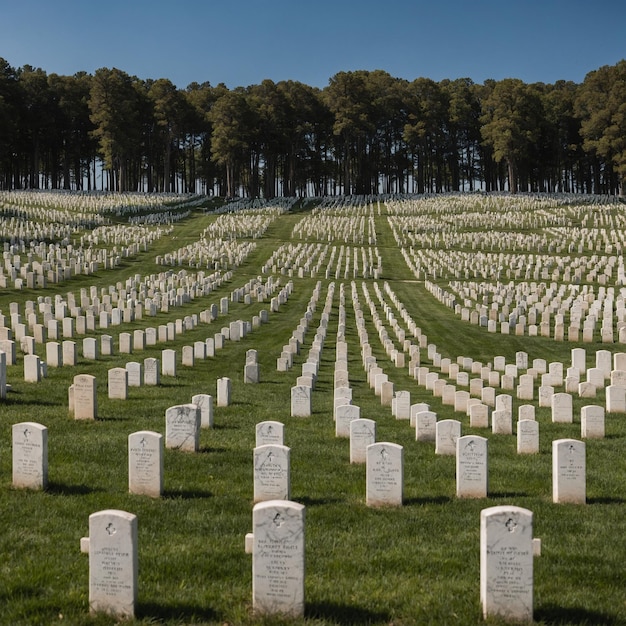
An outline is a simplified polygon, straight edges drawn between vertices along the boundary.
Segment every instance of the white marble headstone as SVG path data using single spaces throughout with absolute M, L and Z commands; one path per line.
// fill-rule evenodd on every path
M 304 616 L 305 548 L 305 507 L 298 503 L 282 500 L 272 500 L 254 505 L 253 511 L 252 595 L 254 613 L 261 615 L 282 615 L 295 618 Z
M 487 438 L 471 435 L 466 435 L 457 439 L 456 465 L 456 495 L 460 498 L 482 498 L 487 497 L 488 485 L 488 442 Z
M 575 503 L 584 504 L 586 500 L 586 462 L 585 443 L 574 439 L 561 439 L 552 441 L 552 470 L 553 492 L 553 503 Z
M 350 463 L 357 464 L 362 464 L 366 463 L 367 457 L 367 447 L 376 442 L 376 422 L 370 419 L 361 418 L 350 421 Z
M 161 434 L 150 431 L 139 431 L 129 435 L 128 440 L 129 470 L 129 493 L 147 495 L 153 497 L 160 497 L 163 490 L 163 438 Z
M 253 453 L 254 461 L 254 502 L 273 500 L 288 500 L 290 496 L 290 448 L 284 445 L 272 444 L 266 444 L 255 448 Z
M 89 516 L 89 605 L 91 613 L 107 613 L 119 618 L 133 618 L 137 599 L 138 559 L 137 526 L 137 517 L 130 513 L 118 510 L 103 510 Z
M 514 506 L 496 506 L 481 511 L 480 546 L 480 597 L 484 617 L 500 617 L 506 620 L 530 622 L 533 620 L 533 514 L 529 510 Z
M 34 422 L 24 422 L 12 425 L 12 483 L 14 487 L 34 489 L 46 489 L 48 480 L 48 431 L 46 427 Z
M 388 506 L 402 506 L 403 502 L 403 447 L 397 444 L 388 442 L 380 442 L 369 445 L 367 449 L 366 472 L 366 504 L 371 507 Z

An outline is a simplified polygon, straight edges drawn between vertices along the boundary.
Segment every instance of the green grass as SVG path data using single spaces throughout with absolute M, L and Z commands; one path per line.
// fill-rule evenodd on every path
M 179 355 L 177 378 L 163 378 L 161 387 L 131 388 L 127 402 L 107 399 L 106 376 L 108 368 L 159 354 L 163 344 L 132 355 L 117 355 L 89 363 L 80 357 L 77 367 L 52 369 L 39 385 L 22 382 L 22 358 L 7 370 L 12 389 L 0 407 L 0 624 L 110 624 L 112 618 L 88 616 L 88 558 L 79 551 L 79 539 L 88 533 L 88 516 L 101 509 L 116 508 L 138 515 L 139 586 L 136 624 L 283 624 L 336 625 L 483 624 L 479 599 L 479 526 L 481 509 L 504 504 L 523 506 L 534 512 L 534 536 L 543 539 L 543 555 L 535 560 L 535 620 L 543 625 L 626 624 L 626 541 L 623 536 L 626 496 L 624 492 L 626 417 L 607 416 L 607 438 L 587 443 L 587 505 L 556 505 L 551 502 L 551 440 L 566 437 L 580 438 L 580 424 L 551 424 L 549 409 L 536 408 L 541 434 L 541 452 L 532 458 L 515 454 L 515 437 L 491 435 L 486 429 L 470 429 L 468 419 L 444 405 L 386 359 L 364 301 L 360 279 L 356 281 L 373 351 L 397 388 L 411 390 L 411 402 L 427 402 L 440 418 L 461 419 L 464 432 L 489 436 L 489 498 L 477 500 L 456 500 L 454 458 L 436 456 L 432 445 L 417 442 L 408 422 L 395 420 L 369 389 L 361 363 L 349 280 L 345 282 L 350 382 L 362 416 L 377 421 L 377 440 L 399 442 L 404 448 L 405 472 L 404 507 L 376 511 L 365 506 L 365 467 L 349 465 L 349 441 L 335 438 L 332 416 L 332 383 L 339 289 L 335 296 L 310 418 L 290 418 L 289 395 L 314 336 L 330 281 L 326 281 L 302 351 L 290 373 L 276 372 L 276 359 L 301 318 L 318 278 L 294 278 L 294 291 L 287 304 L 241 342 L 226 342 L 225 349 L 191 369 L 180 365 L 180 347 L 211 336 L 232 319 L 250 319 L 270 303 L 231 304 L 228 316 L 185 333 L 170 345 Z M 291 449 L 291 499 L 306 505 L 306 608 L 303 620 L 254 617 L 251 608 L 251 556 L 244 553 L 244 537 L 252 522 L 254 424 L 269 418 L 285 423 L 285 442 Z M 414 280 L 396 248 L 383 215 L 377 218 L 378 248 L 383 257 L 384 277 L 432 344 L 451 359 L 463 355 L 486 362 L 501 354 L 510 362 L 521 349 L 531 357 L 569 362 L 572 345 L 539 338 L 494 335 L 461 321 Z M 233 405 L 215 409 L 215 429 L 202 431 L 198 454 L 165 450 L 164 496 L 159 500 L 128 494 L 126 437 L 142 428 L 163 432 L 166 407 L 190 401 L 195 393 L 216 393 L 216 379 L 224 375 L 233 380 Z M 198 211 L 176 227 L 176 241 L 162 240 L 114 270 L 72 280 L 49 290 L 0 293 L 0 309 L 7 315 L 9 303 L 96 285 L 105 287 L 133 275 L 157 273 L 153 257 L 194 239 L 213 218 Z M 18 490 L 11 487 L 11 424 L 27 420 L 40 422 L 49 428 L 49 487 L 44 493 Z M 108 334 L 164 323 L 202 310 L 259 274 L 259 268 L 277 246 L 287 241 L 300 213 L 279 217 L 229 283 L 205 298 L 136 324 L 110 328 Z M 70 419 L 67 408 L 67 389 L 75 373 L 92 373 L 98 380 L 99 419 L 91 424 Z M 258 349 L 261 367 L 261 384 L 243 385 L 245 350 Z M 594 351 L 607 346 L 586 344 L 590 365 Z M 574 412 L 578 419 L 584 401 L 575 399 Z M 593 402 L 603 404 L 603 393 Z

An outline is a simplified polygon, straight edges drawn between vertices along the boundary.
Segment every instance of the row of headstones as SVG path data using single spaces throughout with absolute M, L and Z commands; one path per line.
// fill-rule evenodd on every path
M 75 420 L 98 420 L 97 381 L 95 376 L 88 374 L 79 374 L 74 376 L 73 383 L 68 389 L 68 405 L 69 413 L 73 415 Z M 182 420 L 183 411 L 176 413 L 179 423 L 186 423 L 187 435 L 185 439 L 192 442 L 189 449 L 196 450 L 199 433 L 193 428 L 194 420 L 193 415 L 196 407 L 199 415 L 199 425 L 209 428 L 213 426 L 213 399 L 211 395 L 205 394 L 196 394 L 191 405 L 176 405 L 185 407 L 194 406 L 193 410 L 189 409 L 188 421 Z M 232 382 L 228 377 L 217 378 L 216 386 L 217 388 L 216 401 L 218 407 L 228 407 L 232 401 Z M 113 376 L 109 376 L 109 384 L 108 395 L 112 398 L 122 397 L 121 389 L 127 388 L 128 378 L 128 370 L 119 367 L 121 371 Z M 181 447 L 173 444 L 167 447 Z M 115 376 L 119 376 L 120 381 Z M 188 449 L 185 444 L 184 449 Z
M 14 487 L 37 489 L 46 489 L 48 480 L 48 429 L 43 425 L 33 422 L 24 422 L 12 425 L 12 482 Z M 162 493 L 163 479 L 163 452 L 162 435 L 149 431 L 139 431 L 128 436 L 129 478 L 129 492 L 159 497 Z M 198 451 L 200 428 L 213 428 L 214 419 L 213 406 L 213 396 L 206 394 L 195 394 L 190 404 L 170 407 L 165 411 L 166 448 L 194 451 Z M 84 408 L 79 405 L 74 404 L 74 412 L 79 416 L 84 414 Z M 96 412 L 92 404 L 92 414 Z
M 478 311 L 470 309 L 459 304 L 455 296 L 436 284 L 426 281 L 425 286 L 433 296 L 453 310 L 458 317 L 463 321 L 486 328 L 491 333 L 511 334 L 512 331 L 516 336 L 541 336 L 560 341 L 591 343 L 594 341 L 596 329 L 596 315 L 589 315 L 583 326 L 581 335 L 580 320 L 575 320 L 567 326 L 564 322 L 564 316 L 561 312 L 555 316 L 554 326 L 551 322 L 549 313 L 544 312 L 541 323 L 531 314 L 528 321 L 525 315 L 510 314 L 507 319 L 495 319 L 505 317 L 503 313 L 498 316 L 497 310 L 491 309 L 488 314 L 481 315 Z M 617 343 L 626 343 L 626 320 L 623 300 L 619 300 L 622 306 L 618 311 L 615 329 L 612 312 L 603 315 L 600 336 L 602 343 L 614 343 L 617 338 Z
M 350 422 L 350 463 L 366 462 L 366 502 L 368 506 L 401 506 L 403 502 L 403 447 L 389 442 L 375 443 L 375 421 L 356 419 Z M 461 424 L 454 420 L 443 420 L 436 423 L 437 454 L 456 454 L 457 497 L 487 497 L 488 486 L 487 438 L 471 435 L 461 436 Z M 284 445 L 284 425 L 270 421 L 257 424 L 254 454 L 254 502 L 272 499 L 290 499 L 290 449 Z M 13 486 L 37 489 L 46 489 L 48 472 L 48 432 L 45 426 L 30 421 L 12 426 L 13 460 Z M 159 497 L 162 493 L 163 471 L 162 435 L 149 431 L 140 431 L 129 436 L 129 492 Z M 213 427 L 213 397 L 207 394 L 196 394 L 190 404 L 170 406 L 165 413 L 165 447 L 190 452 L 198 452 L 200 429 Z M 553 440 L 553 502 L 585 502 L 586 487 L 585 442 L 570 439 Z
M 490 285 L 483 283 L 452 281 L 448 286 L 458 295 L 459 301 L 454 303 L 462 306 L 461 312 L 465 320 L 477 324 L 485 325 L 485 319 L 500 322 L 508 321 L 512 329 L 518 322 L 535 325 L 545 322 L 550 323 L 554 314 L 555 325 L 564 325 L 568 314 L 571 326 L 594 329 L 598 319 L 605 320 L 602 325 L 611 326 L 614 314 L 618 324 L 624 322 L 626 317 L 626 308 L 625 304 L 626 290 L 623 286 L 616 296 L 614 287 L 599 287 L 597 296 L 594 292 L 593 287 L 552 283 L 548 286 L 544 283 L 525 283 L 502 285 Z M 472 311 L 480 316 L 466 319 Z
M 535 359 L 529 369 L 527 353 L 518 353 L 516 365 L 506 363 L 504 357 L 495 357 L 493 368 L 460 356 L 456 364 L 438 354 L 433 343 L 428 345 L 428 356 L 444 375 L 451 378 L 459 386 L 469 388 L 469 395 L 480 396 L 482 401 L 493 407 L 494 387 L 515 390 L 519 400 L 533 400 L 535 380 L 541 375 L 541 383 L 538 389 L 539 407 L 550 407 L 556 388 L 564 385 L 566 393 L 577 393 L 580 398 L 595 398 L 597 392 L 605 392 L 607 412 L 620 413 L 626 410 L 624 391 L 626 387 L 626 353 L 612 354 L 607 350 L 596 351 L 596 368 L 586 368 L 586 351 L 582 348 L 572 349 L 572 365 L 567 370 L 567 376 L 563 378 L 563 364 L 559 362 L 547 363 L 542 359 Z M 431 372 L 428 367 L 420 366 L 411 372 L 418 382 L 439 397 L 448 397 L 446 404 L 455 404 L 456 387 L 439 378 L 438 372 Z M 519 384 L 515 386 L 519 367 L 526 369 L 526 374 L 519 375 Z M 461 367 L 481 377 L 470 378 L 469 373 L 460 371 Z M 587 381 L 580 382 L 580 372 L 586 372 Z M 488 382 L 489 387 L 483 387 L 484 382 Z M 608 379 L 609 385 L 604 385 Z
M 317 331 L 306 358 L 302 365 L 301 374 L 296 380 L 296 385 L 291 388 L 291 417 L 309 417 L 312 413 L 312 393 L 315 387 L 323 348 L 326 337 L 335 289 L 335 282 L 328 284 L 328 290 Z
M 95 327 L 96 320 L 107 325 L 115 325 L 142 318 L 144 313 L 154 316 L 162 307 L 163 303 L 174 304 L 179 296 L 185 296 L 185 302 L 198 295 L 206 295 L 232 278 L 232 272 L 228 272 L 223 275 L 212 274 L 208 275 L 204 272 L 192 273 L 184 271 L 176 273 L 171 271 L 143 277 L 138 274 L 128 279 L 125 283 L 119 282 L 115 285 L 99 288 L 95 286 L 81 289 L 79 298 L 69 291 L 65 300 L 61 294 L 56 295 L 53 302 L 51 297 L 39 297 L 36 302 L 26 301 L 24 322 L 30 329 L 41 320 L 45 326 L 52 320 L 62 321 L 65 317 L 70 317 L 78 321 L 81 317 L 86 317 L 86 328 Z M 244 287 L 233 290 L 230 296 L 231 302 L 246 302 L 246 298 L 254 298 L 261 303 L 273 295 L 280 287 L 280 279 L 275 280 L 270 276 L 264 283 L 260 276 L 247 282 Z M 18 303 L 12 302 L 9 307 L 11 328 L 22 322 Z M 221 313 L 227 313 L 228 298 L 220 300 Z
M 394 394 L 386 376 L 374 366 L 368 370 L 368 380 L 374 387 L 376 395 L 383 395 L 386 387 L 391 398 L 392 414 L 399 419 L 411 419 L 416 429 L 416 440 L 429 440 L 436 439 L 435 434 L 436 415 L 429 411 L 426 404 L 426 413 L 420 410 L 423 405 L 410 406 L 410 391 L 400 391 Z M 453 385 L 444 385 L 442 392 L 444 404 L 453 404 L 456 410 L 465 411 L 470 417 L 470 425 L 477 427 L 489 427 L 489 407 L 478 400 L 472 402 L 467 392 L 456 392 Z M 525 453 L 538 451 L 538 425 L 534 420 L 534 405 L 524 405 L 520 410 L 520 424 L 518 428 L 518 451 Z M 495 396 L 494 391 L 495 410 L 492 415 L 492 428 L 494 433 L 512 434 L 512 397 L 504 395 Z M 583 407 L 581 414 L 581 436 L 585 438 L 604 437 L 604 408 L 596 406 Z M 555 394 L 551 402 L 553 422 L 573 422 L 572 399 L 568 394 Z M 345 407 L 341 412 L 341 425 L 336 426 L 337 431 L 345 436 L 346 426 L 352 418 L 357 417 L 358 407 Z M 585 363 L 585 351 L 579 348 L 577 353 L 573 353 L 573 359 L 580 368 L 580 356 Z M 527 355 L 519 353 L 518 362 L 520 366 L 527 366 Z M 494 359 L 495 367 L 505 369 L 504 357 Z
M 246 241 L 214 239 L 209 241 L 202 239 L 178 249 L 155 257 L 155 264 L 166 266 L 187 266 L 194 269 L 230 270 L 238 268 L 256 248 L 256 242 Z
M 507 280 L 544 281 L 549 280 L 574 284 L 597 282 L 601 287 L 611 284 L 624 285 L 625 269 L 622 256 L 596 255 L 571 259 L 570 255 L 564 256 L 539 254 L 533 247 L 542 244 L 536 239 L 530 243 L 528 252 L 486 252 L 480 248 L 478 241 L 469 239 L 470 236 L 454 236 L 460 244 L 473 248 L 476 242 L 478 253 L 467 250 L 452 251 L 449 247 L 429 246 L 427 241 L 417 247 L 400 245 L 398 249 L 406 251 L 405 257 L 416 278 L 451 279 L 482 279 L 503 282 Z M 507 248 L 511 241 L 505 234 L 498 243 Z
M 277 371 L 286 372 L 292 368 L 294 356 L 299 355 L 300 349 L 303 344 L 318 303 L 321 292 L 321 281 L 318 281 L 309 300 L 305 313 L 301 318 L 297 327 L 293 330 L 290 338 L 287 344 L 283 345 L 281 353 L 277 360 Z
M 303 617 L 305 607 L 305 506 L 289 500 L 276 499 L 256 504 L 253 509 L 253 532 L 246 535 L 246 551 L 252 554 L 253 580 L 253 608 L 256 613 L 294 617 Z M 541 540 L 533 537 L 533 514 L 529 510 L 514 506 L 498 506 L 481 510 L 480 530 L 480 599 L 484 617 L 500 617 L 515 621 L 532 621 L 534 600 L 533 558 L 541 553 Z
M 68 340 L 61 342 L 46 342 L 46 361 L 42 361 L 35 353 L 34 338 L 22 337 L 24 355 L 24 379 L 28 382 L 38 382 L 47 375 L 47 367 L 76 366 L 78 357 L 75 342 Z M 215 351 L 223 348 L 226 340 L 239 341 L 255 328 L 270 320 L 267 310 L 262 310 L 259 316 L 253 316 L 251 323 L 240 320 L 233 321 L 210 339 L 195 342 L 193 346 L 182 346 L 182 366 L 194 367 L 196 360 L 202 360 L 215 355 Z M 137 330 L 132 333 L 119 333 L 119 353 L 132 354 L 134 349 L 141 351 L 147 346 L 156 345 L 157 339 L 167 341 L 178 333 L 195 326 L 197 316 L 189 316 L 183 319 L 160 326 L 156 329 Z M 101 335 L 99 351 L 97 339 L 90 337 L 83 338 L 83 357 L 90 360 L 97 360 L 100 353 L 104 355 L 113 355 L 113 338 L 109 335 Z M 0 380 L 6 380 L 6 364 L 16 364 L 15 343 L 9 339 L 0 339 L 0 351 L 9 356 L 0 363 Z M 174 350 L 162 350 L 163 375 L 176 376 L 176 355 Z M 253 363 L 246 363 L 244 372 L 247 382 L 259 382 L 258 363 L 255 358 Z M 284 304 L 292 289 L 284 289 L 277 305 Z M 146 371 L 155 372 L 154 364 L 147 359 Z M 6 397 L 6 387 L 0 387 L 0 397 Z M 160 384 L 151 376 L 146 384 Z M 0 337 L 4 329 L 0 329 Z
M 110 311 L 104 310 L 97 315 L 92 310 L 82 315 L 82 307 L 73 306 L 70 310 L 74 315 L 67 315 L 68 310 L 64 301 L 58 301 L 59 311 L 52 312 L 52 305 L 44 302 L 39 304 L 50 309 L 44 313 L 44 323 L 39 323 L 37 315 L 32 308 L 27 308 L 28 323 L 23 323 L 18 303 L 10 303 L 10 327 L 6 326 L 6 317 L 0 314 L 0 339 L 11 340 L 14 336 L 15 341 L 22 343 L 23 338 L 32 336 L 34 343 L 44 344 L 47 340 L 72 339 L 78 335 L 83 335 L 96 330 L 96 319 L 99 319 L 99 328 L 103 329 L 143 319 L 144 303 L 129 299 L 126 306 L 122 303 Z M 229 298 L 222 297 L 219 306 L 215 304 L 198 315 L 192 315 L 171 323 L 176 326 L 168 329 L 168 334 L 172 336 L 174 332 L 181 333 L 196 326 L 198 322 L 209 323 L 217 319 L 219 314 L 226 315 L 229 310 Z M 142 345 L 152 345 L 158 341 L 165 341 L 163 328 L 159 326 L 158 330 L 153 328 L 137 331 L 131 337 L 139 350 Z M 238 302 L 251 303 L 250 291 L 252 280 L 244 288 L 236 289 L 231 293 L 231 301 Z M 271 301 L 271 311 L 278 310 L 279 306 L 285 302 L 293 289 L 293 284 L 289 283 Z M 156 305 L 150 304 L 149 315 L 156 315 L 158 311 Z M 259 293 L 257 300 L 262 303 L 265 298 L 263 286 L 263 291 Z M 34 347 L 26 348 L 22 348 L 24 352 L 34 352 Z M 271 290 L 278 285 L 268 280 Z M 27 335 L 30 330 L 33 334 Z M 30 305 L 35 306 L 31 300 Z M 131 347 L 133 343 L 127 342 Z
M 135 351 L 142 351 L 159 343 L 172 341 L 186 330 L 196 328 L 198 317 L 194 315 L 162 325 L 157 328 L 137 329 L 133 333 L 125 332 L 119 334 L 117 344 L 119 354 L 131 354 Z M 212 338 L 208 338 L 205 342 L 195 342 L 193 347 L 185 347 L 182 352 L 188 352 L 184 361 L 190 361 L 194 358 L 202 359 L 215 354 L 215 350 L 221 349 L 225 340 L 238 341 L 253 329 L 268 321 L 269 317 L 266 310 L 262 310 L 259 316 L 254 316 L 251 322 L 240 320 L 233 321 Z M 76 366 L 78 354 L 76 341 L 64 340 L 63 342 L 49 341 L 45 343 L 46 351 L 46 362 L 49 367 Z M 93 337 L 85 337 L 82 342 L 82 356 L 88 360 L 96 360 L 103 356 L 114 355 L 114 338 L 110 335 L 101 335 L 100 341 Z M 12 339 L 1 338 L 9 335 L 6 328 L 0 328 L 0 349 L 7 353 L 9 365 L 13 365 L 17 363 L 15 343 Z M 20 341 L 22 352 L 26 355 L 34 355 L 36 351 L 36 338 L 23 336 Z
M 345 211 L 321 211 L 315 210 L 295 224 L 292 233 L 292 239 L 313 239 L 317 241 L 324 240 L 330 241 L 335 240 L 349 242 L 355 244 L 363 244 L 367 243 L 371 245 L 376 243 L 376 233 L 373 206 L 366 208 L 367 216 L 362 212 L 356 216 L 352 210 L 350 215 Z
M 544 359 L 534 359 L 532 368 L 528 369 L 528 355 L 523 352 L 516 353 L 516 363 L 507 365 L 504 357 L 494 357 L 493 372 L 489 363 L 487 367 L 466 357 L 458 357 L 456 364 L 438 354 L 435 345 L 426 343 L 426 338 L 418 328 L 416 335 L 420 341 L 420 347 L 428 347 L 428 358 L 446 374 L 462 386 L 469 386 L 472 395 L 481 395 L 482 384 L 480 379 L 469 379 L 469 375 L 459 371 L 460 366 L 481 376 L 482 381 L 488 381 L 491 386 L 514 390 L 514 383 L 518 375 L 518 369 L 527 370 L 527 375 L 520 376 L 520 384 L 517 388 L 519 399 L 533 399 L 533 381 L 541 374 L 546 393 L 545 402 L 539 406 L 550 406 L 551 396 L 549 387 L 565 385 L 566 392 L 577 392 L 582 397 L 595 397 L 595 389 L 604 387 L 603 377 L 616 386 L 623 386 L 623 371 L 626 371 L 626 354 L 620 353 L 613 356 L 606 350 L 596 351 L 596 368 L 586 368 L 586 351 L 582 348 L 572 349 L 572 367 L 567 369 L 567 377 L 563 381 L 563 363 L 550 363 L 549 369 Z M 413 356 L 409 366 L 409 374 L 417 377 L 419 362 L 419 350 L 413 350 Z M 415 328 L 414 324 L 392 292 L 388 290 L 395 304 L 410 327 Z M 580 375 L 587 372 L 587 381 L 580 382 Z M 613 411 L 619 410 L 619 402 L 613 402 Z M 611 367 L 612 357 L 615 363 L 613 371 Z
M 364 279 L 382 277 L 382 259 L 377 248 L 368 248 L 360 247 L 361 267 L 359 272 L 359 257 L 356 246 L 353 250 L 353 267 L 350 271 L 349 247 L 345 250 L 346 262 L 345 268 L 342 272 L 342 258 L 344 254 L 343 245 L 339 251 L 338 261 L 334 261 L 337 254 L 337 247 L 326 244 L 322 250 L 322 244 L 285 244 L 273 252 L 271 257 L 262 267 L 262 273 L 281 273 L 293 276 L 296 270 L 298 278 L 315 277 L 319 275 L 323 265 L 326 263 L 324 273 L 325 279 L 339 279 L 342 275 L 346 279 L 350 277 L 356 278 L 360 275 Z M 330 259 L 326 259 L 330 248 Z

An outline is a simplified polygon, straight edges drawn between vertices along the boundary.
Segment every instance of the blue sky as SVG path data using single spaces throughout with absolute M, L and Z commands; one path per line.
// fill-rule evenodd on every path
M 381 69 L 406 80 L 423 77 L 439 80 L 469 77 L 475 82 L 512 77 L 528 82 L 552 83 L 560 79 L 581 83 L 588 72 L 626 58 L 626 2 L 622 0 L 417 0 L 172 0 L 79 0 L 0 0 L 0 55 L 16 68 L 28 64 L 52 73 L 70 75 L 80 71 L 94 72 L 99 67 L 115 67 L 143 79 L 168 78 L 182 89 L 192 82 L 225 83 L 229 88 L 259 84 L 263 79 L 295 80 L 317 87 L 327 86 L 329 78 L 340 71 Z

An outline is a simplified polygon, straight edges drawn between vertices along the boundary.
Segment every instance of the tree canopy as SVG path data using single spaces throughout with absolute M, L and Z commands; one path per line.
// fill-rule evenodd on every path
M 92 75 L 83 72 L 63 77 L 29 66 L 14 68 L 0 57 L 0 189 L 38 188 L 97 189 L 128 191 L 176 191 L 252 197 L 394 193 L 420 193 L 463 190 L 556 191 L 626 194 L 626 60 L 588 73 L 581 85 L 566 81 L 527 84 L 518 79 L 488 80 L 481 85 L 468 78 L 438 82 L 424 77 L 409 82 L 379 70 L 342 71 L 331 77 L 323 90 L 294 81 L 263 80 L 261 84 L 231 89 L 222 84 L 194 83 L 181 90 L 168 79 L 141 80 L 115 68 L 100 68 Z

